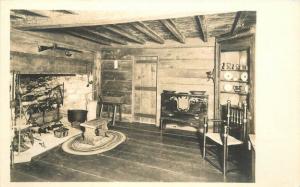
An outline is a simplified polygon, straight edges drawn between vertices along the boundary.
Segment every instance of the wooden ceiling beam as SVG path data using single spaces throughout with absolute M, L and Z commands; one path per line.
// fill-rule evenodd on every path
M 133 41 L 140 44 L 145 44 L 145 41 L 142 39 L 138 37 L 133 35 L 122 28 L 120 26 L 116 25 L 110 25 L 112 26 L 106 25 L 108 26 L 103 26 L 103 28 L 104 28 L 123 37 L 124 37 Z
M 143 33 L 154 41 L 161 44 L 164 44 L 164 39 L 160 36 L 154 31 L 142 22 L 134 22 L 130 24 L 139 31 Z
M 89 36 L 84 35 L 73 31 L 66 31 L 65 33 L 81 38 L 82 38 L 86 40 L 87 40 L 103 45 L 108 45 L 110 46 L 111 44 L 112 43 L 96 39 Z
M 202 40 L 205 42 L 209 41 L 208 40 L 207 25 L 206 21 L 206 17 L 203 15 L 199 15 L 201 16 L 196 16 L 196 19 L 199 25 L 201 34 L 202 34 Z
M 242 12 L 237 12 L 235 15 L 235 16 L 231 29 L 230 33 L 232 34 L 230 35 L 234 35 L 236 32 L 238 25 L 238 23 L 242 15 Z
M 112 42 L 124 45 L 127 45 L 128 44 L 127 41 L 114 37 L 111 36 L 107 34 L 101 33 L 97 31 L 94 31 L 86 28 L 82 28 L 80 29 L 88 33 L 93 34 L 100 37 L 104 38 Z
M 32 10 L 16 9 L 15 9 L 11 10 L 11 11 L 17 14 L 20 14 L 26 16 L 30 16 L 39 17 L 46 18 L 49 16 L 44 15 L 42 11 Z
M 23 17 L 16 15 L 10 15 L 10 19 L 12 20 L 25 19 Z
M 256 27 L 252 27 L 250 28 L 246 29 L 248 30 L 238 31 L 234 34 L 236 35 L 231 35 L 230 31 L 229 33 L 227 33 L 223 34 L 217 37 L 216 38 L 217 41 L 220 42 L 228 40 L 242 38 L 249 37 L 255 35 L 256 31 Z
M 26 16 L 22 14 L 19 14 L 13 11 L 12 12 L 11 10 L 10 15 L 11 18 L 24 19 L 26 18 Z
M 57 12 L 65 14 L 77 14 L 73 11 L 67 10 L 50 10 L 53 12 Z
M 179 30 L 175 24 L 171 19 L 166 19 L 168 20 L 160 20 L 163 25 L 174 35 L 179 42 L 184 43 L 185 43 L 185 38 L 184 36 Z

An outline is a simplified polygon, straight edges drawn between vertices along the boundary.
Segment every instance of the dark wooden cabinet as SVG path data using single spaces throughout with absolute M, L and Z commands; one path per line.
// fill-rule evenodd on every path
M 161 95 L 161 111 L 160 126 L 163 130 L 169 122 L 176 122 L 180 126 L 191 126 L 197 128 L 201 127 L 203 125 L 203 121 L 204 117 L 207 117 L 208 103 L 208 95 L 197 95 L 186 93 L 175 93 L 163 92 Z

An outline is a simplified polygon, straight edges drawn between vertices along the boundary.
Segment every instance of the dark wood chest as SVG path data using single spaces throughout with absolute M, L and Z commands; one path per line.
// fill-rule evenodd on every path
M 202 126 L 204 117 L 207 117 L 208 105 L 208 95 L 197 95 L 186 93 L 175 93 L 163 92 L 161 95 L 161 127 L 164 128 L 170 122 L 177 122 L 178 125 L 183 126 L 192 126 L 198 128 Z

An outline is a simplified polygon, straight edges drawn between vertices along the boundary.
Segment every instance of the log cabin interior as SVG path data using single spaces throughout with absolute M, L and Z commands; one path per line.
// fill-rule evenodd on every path
M 34 181 L 65 182 L 123 181 L 204 182 L 255 182 L 255 45 L 256 11 L 221 12 L 179 17 L 175 16 L 151 18 L 143 17 L 131 17 L 127 19 L 120 19 L 120 15 L 109 19 L 102 13 L 95 11 L 49 10 L 31 10 L 15 9 L 10 11 L 11 29 L 10 33 L 11 113 L 12 140 L 11 145 L 11 181 L 16 182 Z

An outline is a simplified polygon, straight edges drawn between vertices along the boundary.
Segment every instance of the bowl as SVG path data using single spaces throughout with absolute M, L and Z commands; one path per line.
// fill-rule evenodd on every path
M 163 90 L 163 93 L 171 94 L 176 92 L 177 91 L 169 90 Z
M 196 95 L 204 95 L 206 91 L 190 91 L 191 94 Z
M 184 92 L 178 92 L 178 94 L 182 94 L 185 95 L 190 93 Z

